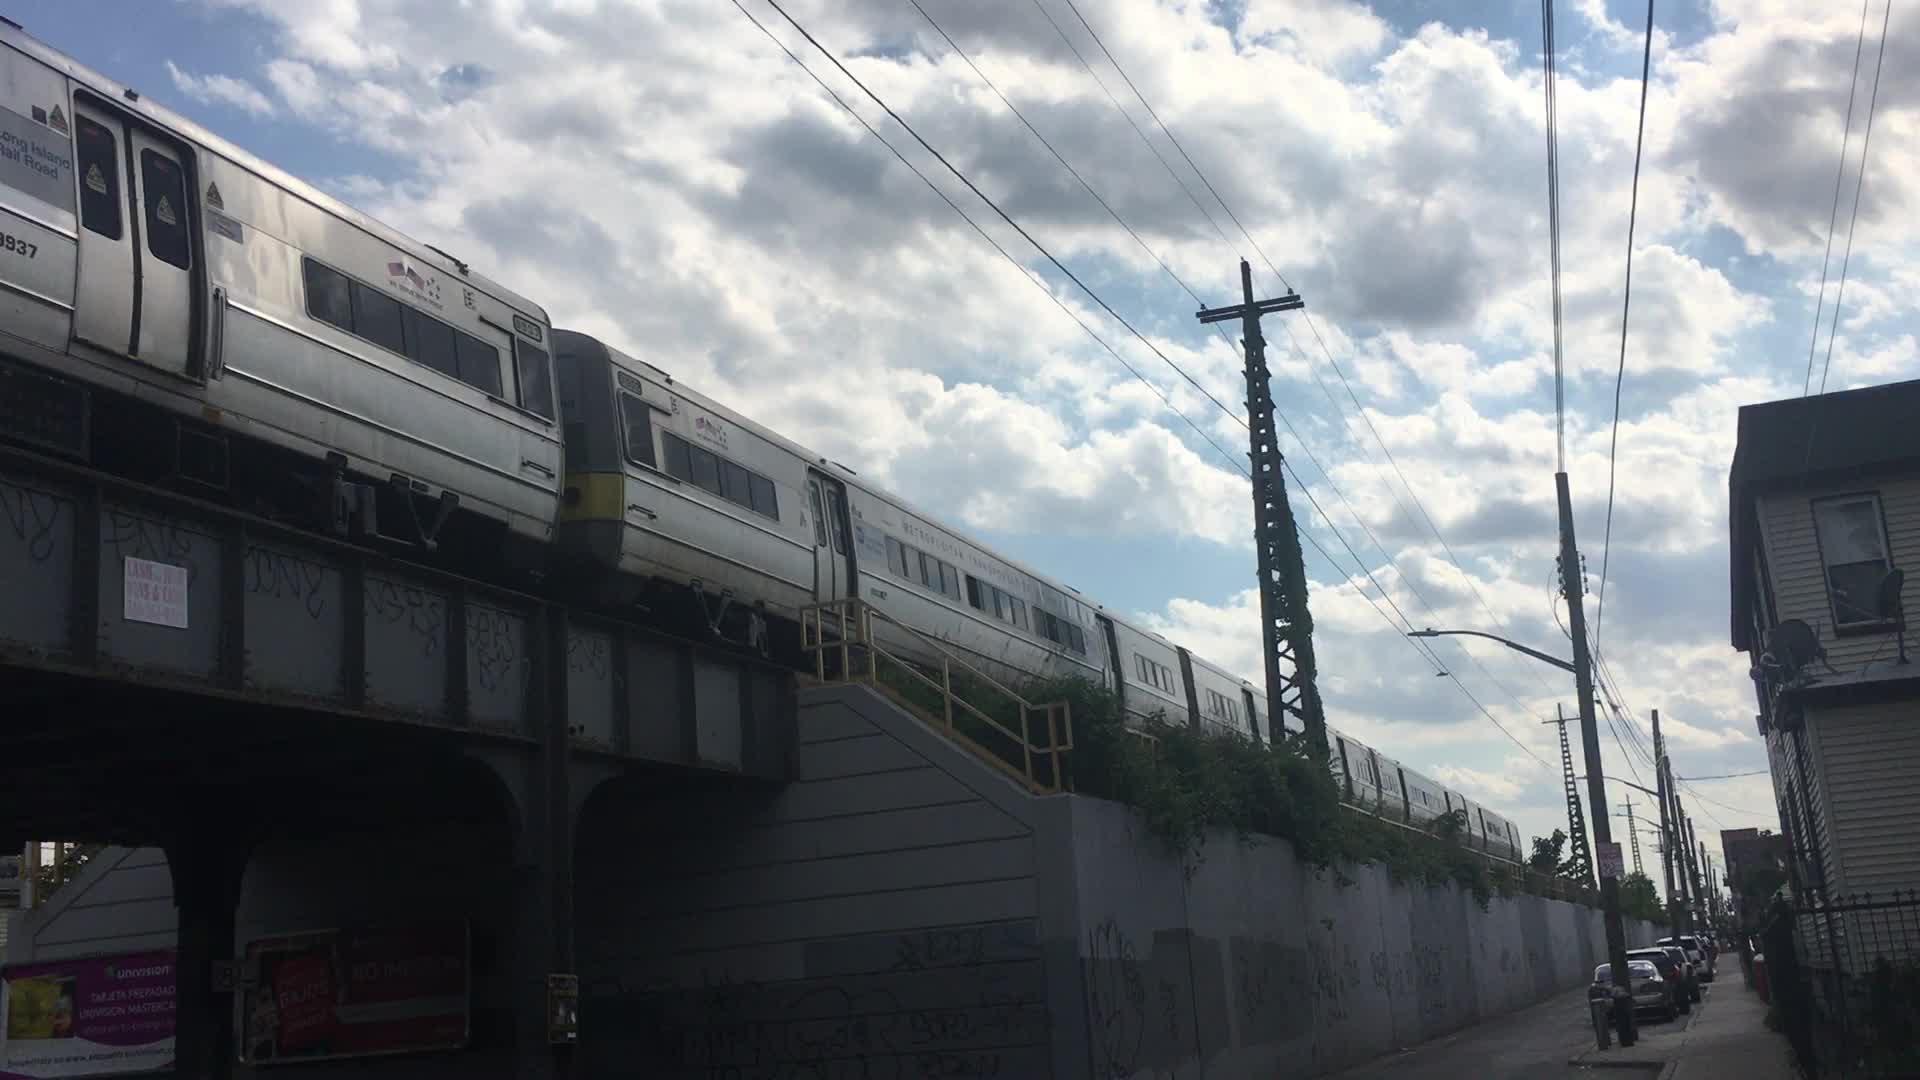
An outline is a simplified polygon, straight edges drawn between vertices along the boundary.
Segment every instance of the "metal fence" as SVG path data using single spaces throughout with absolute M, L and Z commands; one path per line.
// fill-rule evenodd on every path
M 1818 1080 L 1876 1080 L 1920 1076 L 1920 891 L 1903 890 L 1832 898 L 1803 898 L 1777 904 L 1764 934 L 1764 954 L 1777 1022 L 1789 1037 L 1804 1076 Z

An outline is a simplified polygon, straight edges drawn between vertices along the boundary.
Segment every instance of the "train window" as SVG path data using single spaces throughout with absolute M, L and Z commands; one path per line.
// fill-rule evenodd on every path
M 750 474 L 750 487 L 751 509 L 773 519 L 778 519 L 777 493 L 773 482 L 767 478 L 756 474 Z
M 818 481 L 809 479 L 809 500 L 814 522 L 814 526 L 816 547 L 826 547 L 828 542 L 821 500 L 820 487 Z
M 350 287 L 352 310 L 352 332 L 398 354 L 406 355 L 401 303 L 396 299 L 356 281 Z
M 514 340 L 519 403 L 522 408 L 550 420 L 554 417 L 553 391 L 550 358 L 546 351 L 516 336 Z
M 829 530 L 835 552 L 843 552 L 849 549 L 850 545 L 846 530 L 846 513 L 843 494 L 840 489 L 830 487 L 827 492 L 829 511 Z
M 731 461 L 720 459 L 721 495 L 730 501 L 742 504 L 750 504 L 749 475 L 745 468 Z
M 353 326 L 349 279 L 342 274 L 310 259 L 304 259 L 303 266 L 309 314 L 317 320 L 350 332 Z
M 1000 590 L 989 585 L 987 589 L 991 603 L 992 612 L 997 619 L 1007 620 L 1010 616 L 1006 606 L 1006 597 Z
M 966 576 L 966 602 L 971 606 L 977 609 L 983 609 L 979 581 L 971 576 Z
M 157 258 L 182 270 L 190 269 L 191 253 L 190 232 L 187 221 L 186 189 L 179 162 L 150 149 L 141 152 L 141 175 L 145 198 L 144 217 L 149 251 Z
M 692 468 L 691 474 L 692 482 L 697 486 L 714 494 L 721 494 L 719 459 L 708 450 L 688 444 L 688 450 Z
M 1068 624 L 1067 629 L 1070 635 L 1069 647 L 1075 652 L 1081 655 L 1086 655 L 1086 646 L 1084 632 L 1080 626 L 1073 624 Z
M 897 577 L 907 578 L 906 550 L 900 542 L 889 536 L 885 541 L 887 550 L 889 570 Z
M 960 576 L 957 570 L 949 564 L 942 562 L 940 566 L 941 572 L 941 591 L 951 599 L 957 602 L 961 601 Z
M 455 378 L 459 375 L 454 329 L 448 325 L 421 314 L 411 307 L 405 307 L 403 311 L 408 356 L 415 361 Z
M 78 169 L 81 178 L 80 195 L 81 219 L 86 228 L 111 240 L 120 240 L 123 234 L 121 213 L 122 201 L 118 188 L 120 169 L 117 157 L 117 139 L 107 127 L 85 116 L 74 118 Z
M 642 399 L 630 393 L 620 392 L 626 457 L 629 461 L 649 467 L 656 467 L 656 460 L 651 425 L 650 409 Z
M 925 586 L 937 589 L 939 580 L 938 560 L 922 551 L 918 556 L 917 576 L 920 583 Z
M 1028 629 L 1028 625 L 1026 609 L 1024 602 L 1018 599 L 1010 598 L 1012 621 L 1014 625 L 1023 630 Z
M 457 378 L 496 397 L 501 396 L 502 388 L 499 351 L 496 346 L 464 332 L 456 331 L 456 349 L 458 364 Z
M 692 470 L 689 445 L 672 434 L 663 434 L 662 439 L 664 454 L 665 471 L 671 476 L 685 482 L 692 482 Z M 825 544 L 825 537 L 823 532 L 819 543 Z M 817 496 L 815 510 L 818 517 Z

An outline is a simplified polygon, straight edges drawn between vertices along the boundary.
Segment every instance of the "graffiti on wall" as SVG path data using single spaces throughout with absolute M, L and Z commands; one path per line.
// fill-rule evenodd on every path
M 598 982 L 584 1003 L 583 1028 L 595 1031 L 613 1074 L 694 1076 L 716 1080 L 907 1080 L 911 1078 L 1016 1078 L 1048 1075 L 1051 1027 L 1037 940 L 1031 921 L 809 942 L 806 946 L 806 978 L 764 982 L 709 977 L 697 985 L 624 986 Z

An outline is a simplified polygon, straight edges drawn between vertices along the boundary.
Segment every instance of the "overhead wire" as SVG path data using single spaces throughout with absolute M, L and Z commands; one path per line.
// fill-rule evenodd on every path
M 906 0 L 958 57 L 965 63 L 1054 158 L 1134 241 L 1196 304 L 1205 307 L 1205 301 L 1146 241 L 1060 152 L 925 8 L 918 0 Z M 1429 612 L 1437 617 L 1437 609 L 1399 565 L 1392 554 L 1357 510 L 1328 467 L 1321 462 L 1284 412 L 1276 407 L 1275 414 L 1344 506 L 1353 522 L 1358 525 L 1396 574 L 1399 580 Z M 1463 648 L 1462 653 L 1476 669 L 1525 711 L 1529 708 L 1512 689 L 1485 667 L 1478 658 Z M 1285 463 L 1289 473 L 1331 528 L 1331 519 L 1314 500 L 1310 490 L 1290 464 Z M 1383 598 L 1391 599 L 1386 589 L 1379 584 L 1358 554 L 1348 545 L 1349 552 Z M 1231 349 L 1234 341 L 1221 324 L 1212 324 L 1221 339 Z M 1247 423 L 1239 415 L 1228 410 L 1215 399 L 1216 403 L 1245 430 Z M 1413 629 L 1411 621 L 1394 605 L 1409 630 Z
M 1825 290 L 1833 240 L 1837 225 L 1838 209 L 1843 182 L 1846 160 L 1846 148 L 1850 138 L 1851 122 L 1856 95 L 1870 0 L 1863 0 L 1854 59 L 1833 196 L 1829 228 L 1823 260 L 1821 277 L 1809 346 L 1806 374 L 1803 384 L 1803 397 L 1810 391 L 1819 327 L 1824 305 Z
M 1303 310 L 1301 314 L 1326 361 L 1340 380 L 1361 419 L 1414 504 L 1414 508 L 1496 627 L 1506 625 L 1487 601 L 1478 584 L 1441 533 L 1359 399 L 1347 375 L 1331 351 L 1310 312 Z M 1293 292 L 1293 286 L 1234 213 L 1125 70 L 1078 7 L 1069 0 L 1069 6 L 1102 53 L 1238 229 L 1282 287 Z M 1230 249 L 1234 247 L 1210 212 L 1198 200 L 1191 189 L 1106 86 L 1085 56 L 1039 0 L 1032 0 L 1048 22 L 1138 136 L 1187 195 Z M 1345 425 L 1352 423 L 1317 373 L 1313 376 Z M 1295 352 L 1305 354 L 1289 324 L 1282 325 Z M 1406 505 L 1390 482 L 1387 487 L 1404 512 Z M 1553 693 L 1536 670 L 1532 674 L 1548 693 Z M 1517 701 L 1517 695 L 1503 685 L 1502 689 Z
M 1654 0 L 1648 0 L 1639 109 L 1628 224 L 1619 355 L 1616 376 L 1608 462 L 1608 487 L 1602 562 L 1592 640 L 1597 648 L 1604 613 L 1604 604 L 1610 559 L 1610 542 L 1615 493 L 1615 478 L 1619 425 L 1627 348 L 1632 287 L 1633 246 L 1637 219 L 1637 196 L 1641 167 L 1650 74 L 1651 47 L 1654 24 Z
M 1823 394 L 1829 373 L 1853 244 L 1867 164 L 1881 74 L 1883 67 L 1892 1 L 1888 0 L 1883 20 L 1883 29 L 1877 57 L 1872 91 L 1864 129 L 1860 163 L 1856 178 L 1856 190 L 1850 217 L 1849 228 L 1839 281 L 1837 286 L 1828 346 L 1822 365 L 1822 376 L 1818 390 Z
M 1566 471 L 1563 339 L 1563 313 L 1561 283 L 1560 224 L 1558 183 L 1556 69 L 1556 48 L 1554 40 L 1553 0 L 1542 0 L 1544 122 L 1547 146 L 1551 297 L 1556 427 L 1556 472 Z
M 1164 404 L 1232 462 L 1237 470 L 1250 479 L 1250 473 L 1194 422 L 1174 406 L 1155 385 L 1121 356 L 1116 349 L 1097 334 L 1069 308 L 1035 275 L 1015 259 L 970 216 L 915 166 L 899 149 L 886 139 L 815 72 L 788 47 L 739 0 L 733 0 L 734 4 L 751 23 L 780 48 L 782 52 L 827 92 L 840 107 L 851 115 L 871 134 L 885 146 L 951 208 L 958 214 L 1004 258 L 1020 269 L 1034 284 L 1045 292 L 1091 336 L 1119 361 L 1137 379 L 1147 385 Z M 929 143 L 889 105 L 856 76 L 829 50 L 775 0 L 766 0 L 767 4 L 777 12 L 803 37 L 900 126 L 983 202 L 991 208 L 1046 259 L 1072 281 L 1104 310 L 1217 406 L 1233 415 L 1217 399 L 1109 305 L 1056 258 L 1025 229 Z M 1479 699 L 1420 642 L 1411 638 L 1405 638 L 1409 645 L 1435 668 L 1437 673 L 1450 678 L 1488 720 L 1509 739 L 1545 768 L 1551 767 L 1505 727 Z M 1356 559 L 1365 575 L 1372 581 L 1371 572 L 1321 508 L 1302 482 L 1300 486 L 1329 529 Z M 1339 564 L 1309 532 L 1300 533 L 1335 570 L 1345 576 Z M 1380 606 L 1356 586 L 1356 590 L 1389 624 L 1399 628 Z M 1389 594 L 1382 590 L 1382 597 L 1398 611 Z M 1405 617 L 1403 612 L 1400 619 L 1405 623 Z

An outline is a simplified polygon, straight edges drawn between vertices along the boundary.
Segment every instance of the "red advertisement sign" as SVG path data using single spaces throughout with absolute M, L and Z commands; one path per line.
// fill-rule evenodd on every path
M 453 925 L 319 931 L 258 940 L 247 946 L 247 961 L 254 978 L 242 998 L 243 1058 L 252 1064 L 452 1049 L 466 1045 L 469 1033 L 470 953 L 467 926 Z

